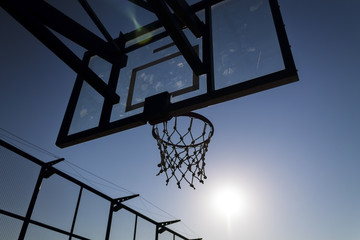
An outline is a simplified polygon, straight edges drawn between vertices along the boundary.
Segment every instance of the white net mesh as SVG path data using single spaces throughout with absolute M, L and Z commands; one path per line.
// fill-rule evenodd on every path
M 205 155 L 208 149 L 208 145 L 213 134 L 214 130 L 212 123 L 207 118 L 195 113 L 190 113 L 175 117 L 168 121 L 157 124 L 153 126 L 153 136 L 157 141 L 158 147 L 160 151 L 161 160 L 158 166 L 160 169 L 158 175 L 164 173 L 166 176 L 166 186 L 172 178 L 174 178 L 179 188 L 181 188 L 181 181 L 185 180 L 191 187 L 195 189 L 194 183 L 194 179 L 197 179 L 201 184 L 207 178 L 205 174 Z

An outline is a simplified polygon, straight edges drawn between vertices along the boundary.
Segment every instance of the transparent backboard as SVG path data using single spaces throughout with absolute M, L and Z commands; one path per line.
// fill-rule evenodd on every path
M 202 24 L 193 24 L 201 27 L 200 35 L 183 21 L 177 10 L 168 5 L 170 1 L 154 1 L 164 3 L 180 27 L 174 33 L 185 37 L 186 41 L 177 40 L 158 12 L 150 7 L 152 1 L 107 1 L 87 1 L 116 43 L 124 42 L 121 51 L 122 61 L 108 61 L 92 51 L 85 51 L 82 60 L 103 82 L 119 96 L 119 102 L 112 101 L 86 81 L 83 74 L 78 75 L 57 141 L 58 147 L 64 147 L 132 128 L 168 116 L 174 116 L 211 105 L 216 104 L 299 80 L 298 79 L 278 5 L 276 0 L 245 0 L 209 1 L 191 0 L 185 1 L 191 11 Z M 79 5 L 76 9 L 60 4 L 63 12 L 96 33 L 97 29 L 85 20 L 86 14 L 77 16 L 76 12 L 84 12 Z M 186 56 L 186 51 L 194 55 L 190 58 Z M 185 51 L 182 45 L 183 41 L 187 43 Z M 184 3 L 184 0 L 179 0 L 174 2 Z

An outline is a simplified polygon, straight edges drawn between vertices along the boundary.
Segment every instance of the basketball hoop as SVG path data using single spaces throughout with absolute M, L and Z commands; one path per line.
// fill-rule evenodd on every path
M 167 186 L 171 178 L 175 178 L 177 182 L 178 187 L 181 188 L 180 182 L 184 179 L 191 187 L 195 189 L 194 184 L 194 179 L 197 179 L 201 184 L 207 178 L 205 174 L 205 155 L 208 150 L 208 145 L 214 132 L 214 128 L 212 123 L 208 119 L 201 115 L 196 113 L 191 112 L 177 116 L 176 116 L 169 120 L 153 125 L 152 133 L 153 137 L 157 140 L 157 144 L 160 151 L 161 161 L 157 166 L 161 169 L 157 175 L 159 175 L 164 172 L 166 176 L 166 184 Z

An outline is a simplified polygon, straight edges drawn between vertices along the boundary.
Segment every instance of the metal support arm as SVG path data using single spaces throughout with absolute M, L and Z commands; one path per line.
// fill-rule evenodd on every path
M 47 28 L 49 27 L 78 44 L 88 49 L 92 50 L 98 55 L 112 63 L 124 61 L 125 58 L 114 49 L 111 44 L 106 42 L 89 31 L 76 22 L 48 4 L 41 0 L 34 1 L 14 0 L 0 0 L 0 6 L 2 7 L 38 39 L 48 48 L 71 68 L 80 75 L 95 89 L 105 98 L 109 98 L 114 103 L 118 103 L 120 98 L 113 89 L 111 89 L 87 66 L 58 38 Z
M 194 50 L 191 45 L 189 41 L 181 29 L 181 26 L 175 17 L 171 13 L 164 0 L 148 0 L 148 2 L 154 11 L 158 18 L 161 23 L 167 31 L 170 36 L 194 72 L 197 76 L 204 74 L 206 71 L 204 64 L 201 61 L 199 57 Z

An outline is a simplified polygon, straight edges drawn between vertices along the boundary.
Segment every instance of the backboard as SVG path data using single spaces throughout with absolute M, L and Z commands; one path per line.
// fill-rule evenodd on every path
M 77 76 L 56 144 L 60 147 L 65 147 L 142 125 L 162 121 L 171 117 L 296 81 L 298 77 L 278 5 L 277 0 L 123 0 L 40 1 L 33 2 L 0 0 L 2 6 L 76 72 Z

